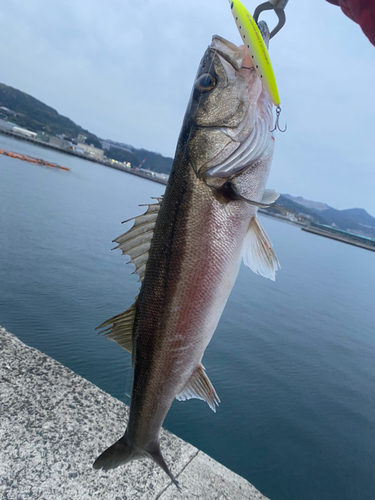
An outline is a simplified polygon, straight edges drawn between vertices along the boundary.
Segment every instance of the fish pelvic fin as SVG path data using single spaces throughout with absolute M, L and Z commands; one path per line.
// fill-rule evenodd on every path
M 115 342 L 122 348 L 130 353 L 132 352 L 132 334 L 136 307 L 138 296 L 137 296 L 134 303 L 124 312 L 109 319 L 97 327 L 96 330 L 102 330 L 98 333 L 104 333 L 106 338 Z
M 139 458 L 139 454 L 131 448 L 127 441 L 127 434 L 126 434 L 115 443 L 103 452 L 95 461 L 93 465 L 93 469 L 102 469 L 106 471 L 112 469 L 116 468 L 129 462 L 134 459 Z
M 272 244 L 267 235 L 258 218 L 255 216 L 251 220 L 247 234 L 245 238 L 242 253 L 244 264 L 252 269 L 256 273 L 275 281 L 275 277 L 276 271 L 280 268 L 280 264 L 276 255 L 272 247 Z
M 213 386 L 205 372 L 203 365 L 201 364 L 193 374 L 185 386 L 182 392 L 177 395 L 176 400 L 183 401 L 194 398 L 200 399 L 206 401 L 210 408 L 216 413 L 216 406 L 219 406 L 220 400 Z

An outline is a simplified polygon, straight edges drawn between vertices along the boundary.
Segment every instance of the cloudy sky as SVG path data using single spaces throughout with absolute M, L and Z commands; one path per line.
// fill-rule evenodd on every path
M 107 0 L 2 0 L 0 7 L 0 81 L 30 94 L 99 136 L 156 151 L 166 156 L 173 156 L 185 109 L 199 62 L 214 33 L 238 43 L 240 39 L 226 0 Z M 282 106 L 281 124 L 287 121 L 287 133 L 276 135 L 276 149 L 269 186 L 280 191 L 327 203 L 336 208 L 364 207 L 375 217 L 375 50 L 357 25 L 344 16 L 340 9 L 322 0 L 290 0 L 286 8 L 287 25 L 271 42 L 270 53 L 278 83 Z M 277 20 L 273 13 L 263 17 L 272 29 Z M 244 2 L 251 13 L 260 2 L 248 0 Z

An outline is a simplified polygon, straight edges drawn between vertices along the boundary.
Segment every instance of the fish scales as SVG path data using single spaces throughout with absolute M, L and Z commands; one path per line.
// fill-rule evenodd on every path
M 167 192 L 156 225 L 145 278 L 137 304 L 134 332 L 136 350 L 133 354 L 135 362 L 134 384 L 132 403 L 135 407 L 139 394 L 148 399 L 153 413 L 155 402 L 162 392 L 167 408 L 181 390 L 199 365 L 205 349 L 215 329 L 236 276 L 243 239 L 247 231 L 248 221 L 244 220 L 242 209 L 234 204 L 225 207 L 214 198 L 204 182 L 191 173 L 191 168 L 187 167 L 185 175 L 179 183 L 179 189 L 173 188 L 172 192 Z M 157 436 L 166 412 L 162 408 L 161 415 L 143 415 L 147 428 L 153 421 Z M 209 241 L 215 241 L 215 245 L 210 245 Z M 238 241 L 238 245 L 233 245 L 232 241 Z M 222 230 L 225 226 L 227 234 Z
M 238 273 L 241 259 L 256 272 L 273 280 L 278 266 L 272 245 L 256 217 L 257 207 L 276 200 L 278 194 L 265 188 L 272 158 L 274 142 L 270 129 L 272 122 L 272 104 L 244 51 L 220 37 L 215 36 L 200 65 L 180 135 L 170 177 L 163 200 L 149 207 L 145 214 L 136 218 L 133 228 L 115 240 L 123 253 L 130 255 L 142 282 L 139 296 L 129 310 L 105 322 L 98 328 L 108 328 L 106 335 L 131 352 L 134 374 L 128 423 L 124 436 L 99 456 L 93 467 L 108 470 L 138 458 L 149 457 L 159 464 L 177 486 L 177 482 L 163 459 L 159 445 L 160 429 L 174 398 L 184 400 L 193 397 L 205 400 L 213 410 L 220 401 L 200 362 L 216 328 Z M 155 226 L 149 226 L 150 217 L 157 215 Z

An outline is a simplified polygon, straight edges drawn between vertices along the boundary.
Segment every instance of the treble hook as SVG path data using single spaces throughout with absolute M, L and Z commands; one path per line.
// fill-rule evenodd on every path
M 279 120 L 281 112 L 281 108 L 282 107 L 278 106 L 276 108 L 276 118 L 275 125 L 274 129 L 270 130 L 270 132 L 274 132 L 276 129 L 280 131 L 281 132 L 285 132 L 287 129 L 287 125 L 285 125 L 285 129 L 283 130 L 282 130 L 279 125 Z

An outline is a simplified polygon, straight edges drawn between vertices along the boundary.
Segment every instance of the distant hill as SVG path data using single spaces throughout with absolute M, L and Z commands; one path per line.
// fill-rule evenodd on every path
M 296 197 L 284 194 L 280 196 L 276 203 L 276 207 L 271 207 L 266 209 L 268 213 L 285 215 L 288 213 L 292 214 L 302 222 L 306 222 L 313 221 L 321 224 L 332 225 L 340 229 L 371 238 L 375 238 L 375 219 L 362 208 L 358 208 L 341 210 L 337 210 L 323 203 L 306 200 L 301 197 Z M 300 201 L 297 204 L 296 200 Z
M 119 161 L 125 161 L 129 162 L 134 166 L 138 166 L 144 161 L 142 168 L 151 170 L 155 172 L 162 173 L 169 175 L 173 163 L 173 159 L 169 157 L 165 157 L 160 154 L 143 149 L 137 149 L 130 145 L 110 140 L 102 140 L 103 147 L 107 148 L 110 157 Z
M 0 84 L 0 107 L 8 108 L 12 112 L 10 117 L 12 122 L 18 125 L 34 132 L 43 131 L 50 135 L 59 135 L 63 134 L 69 138 L 76 138 L 79 134 L 83 134 L 87 139 L 87 143 L 100 148 L 100 143 L 96 135 L 89 132 L 78 125 L 68 118 L 61 115 L 54 109 L 31 96 L 25 93 L 4 84 Z
M 321 215 L 320 215 L 318 211 L 310 209 L 296 202 L 291 199 L 290 195 L 280 195 L 276 202 L 276 206 L 266 209 L 266 211 L 270 213 L 275 215 L 279 214 L 283 215 L 292 214 L 302 222 L 308 223 L 309 221 L 313 221 L 322 224 L 329 224 L 329 221 Z
M 370 215 L 367 211 L 361 208 L 355 208 L 351 209 L 345 209 L 340 211 L 341 213 L 342 214 L 361 225 L 372 227 L 375 227 L 375 218 Z
M 294 197 L 288 194 L 284 194 L 283 196 L 307 208 L 308 208 L 321 211 L 321 210 L 325 210 L 331 208 L 330 206 L 324 203 L 307 200 L 300 196 Z
M 329 221 L 330 225 L 335 224 L 338 228 L 361 235 L 371 237 L 375 237 L 375 219 L 363 209 L 354 209 L 338 210 L 332 208 L 321 211 L 322 216 Z
M 100 139 L 94 134 L 84 129 L 68 118 L 61 115 L 54 109 L 29 95 L 12 87 L 0 83 L 0 107 L 8 108 L 8 112 L 0 109 L 1 115 L 18 125 L 34 132 L 43 131 L 51 136 L 63 135 L 68 139 L 76 139 L 79 134 L 85 135 L 87 144 L 92 144 L 99 148 L 105 147 L 107 157 L 123 162 L 129 162 L 134 166 L 138 166 L 146 157 L 146 161 L 142 164 L 142 168 L 161 173 L 169 174 L 173 162 L 172 158 L 165 157 L 157 153 L 143 149 L 137 149 L 131 146 L 121 143 L 109 140 L 104 140 Z

